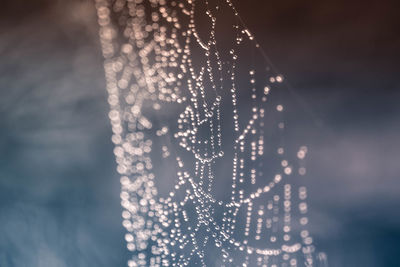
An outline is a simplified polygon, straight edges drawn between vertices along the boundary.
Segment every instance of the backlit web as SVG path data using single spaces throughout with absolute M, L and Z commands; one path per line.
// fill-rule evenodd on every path
M 284 99 L 280 91 L 284 89 L 282 76 L 274 72 L 250 30 L 246 28 L 230 0 L 193 0 L 177 1 L 155 0 L 96 0 L 98 17 L 110 108 L 109 116 L 113 133 L 112 138 L 118 171 L 121 175 L 121 197 L 123 224 L 127 231 L 125 238 L 133 257 L 127 261 L 129 266 L 325 266 L 325 254 L 315 254 L 312 238 L 307 229 L 307 190 L 301 183 L 301 176 L 305 174 L 304 160 L 308 148 L 302 145 L 294 150 L 285 147 Z

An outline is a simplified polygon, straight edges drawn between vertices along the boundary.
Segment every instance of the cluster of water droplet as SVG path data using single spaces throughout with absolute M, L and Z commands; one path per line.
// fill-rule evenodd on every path
M 162 0 L 96 0 L 98 18 L 110 109 L 109 115 L 113 133 L 112 138 L 118 171 L 121 175 L 121 198 L 123 225 L 128 232 L 125 236 L 127 247 L 133 255 L 127 266 L 204 266 L 213 261 L 228 266 L 314 266 L 314 248 L 309 233 L 305 228 L 308 224 L 306 199 L 307 193 L 305 187 L 292 186 L 288 177 L 294 174 L 294 165 L 284 158 L 286 152 L 283 145 L 276 148 L 273 153 L 275 158 L 279 158 L 279 169 L 270 178 L 262 173 L 266 144 L 265 129 L 275 128 L 281 133 L 285 124 L 282 119 L 273 125 L 265 125 L 267 100 L 274 86 L 283 82 L 283 76 L 265 72 L 263 81 L 257 82 L 257 73 L 255 67 L 248 70 L 248 85 L 250 92 L 250 115 L 248 119 L 240 114 L 241 102 L 237 70 L 240 66 L 239 50 L 245 42 L 259 48 L 252 33 L 239 22 L 233 25 L 236 40 L 229 49 L 217 46 L 217 14 L 223 7 L 237 17 L 238 13 L 230 0 L 218 1 L 212 4 L 205 0 L 204 17 L 208 18 L 210 26 L 207 38 L 201 38 L 195 19 L 198 15 L 196 5 L 201 0 L 172 1 Z M 173 184 L 167 194 L 162 195 L 156 181 L 166 177 L 156 177 L 154 154 L 155 142 L 161 142 L 159 153 L 163 159 L 172 159 L 176 169 Z M 224 200 L 215 196 L 214 185 L 219 164 L 231 158 L 232 162 L 223 170 L 225 183 L 230 186 L 223 189 L 230 199 Z M 167 105 L 179 107 L 179 113 L 175 119 L 175 129 L 158 121 L 157 114 L 162 115 Z M 300 163 L 297 174 L 305 175 L 304 160 L 308 148 L 302 146 L 297 153 Z M 222 140 L 225 124 L 230 124 L 233 138 Z M 271 110 L 280 113 L 285 110 L 280 102 Z M 229 109 L 231 118 L 224 118 L 222 114 Z M 194 56 L 194 45 L 201 54 Z M 293 218 L 294 209 L 301 216 Z M 229 156 L 224 150 L 227 146 L 230 150 Z

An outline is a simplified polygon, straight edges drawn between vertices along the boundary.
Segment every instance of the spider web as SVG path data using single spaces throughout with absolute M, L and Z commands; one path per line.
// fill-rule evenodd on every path
M 304 145 L 295 150 L 286 147 L 283 97 L 282 92 L 283 76 L 276 73 L 250 31 L 245 25 L 230 0 L 220 1 L 195 0 L 177 1 L 155 0 L 96 0 L 107 87 L 117 171 L 121 174 L 121 198 L 123 225 L 127 231 L 125 236 L 127 247 L 133 254 L 127 266 L 326 266 L 326 254 L 316 254 L 312 238 L 307 228 L 307 192 L 299 177 L 305 174 L 304 160 L 308 149 Z

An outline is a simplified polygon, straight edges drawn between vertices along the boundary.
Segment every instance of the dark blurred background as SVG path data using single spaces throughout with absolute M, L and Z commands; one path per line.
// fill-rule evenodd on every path
M 126 251 L 121 216 L 119 179 L 116 173 L 110 138 L 111 130 L 108 122 L 105 84 L 94 5 L 92 1 L 37 0 L 33 1 L 12 0 L 0 4 L 0 266 L 125 266 L 129 255 Z M 289 120 L 296 121 L 298 135 L 310 149 L 308 164 L 308 175 L 305 182 L 309 189 L 311 231 L 318 249 L 327 253 L 330 266 L 400 266 L 400 140 L 400 83 L 398 79 L 398 62 L 400 58 L 400 22 L 397 1 L 357 1 L 235 0 L 236 5 L 242 17 L 279 70 L 286 76 L 295 91 L 293 96 L 306 115 L 298 118 L 292 109 Z

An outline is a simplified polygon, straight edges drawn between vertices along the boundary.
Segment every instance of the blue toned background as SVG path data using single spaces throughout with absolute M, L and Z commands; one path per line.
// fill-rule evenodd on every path
M 96 18 L 92 1 L 71 1 L 43 0 L 29 1 L 15 0 L 0 4 L 0 254 L 0 266 L 55 266 L 125 266 L 129 255 L 125 247 L 119 195 L 119 179 L 116 173 L 110 138 L 111 132 L 107 116 L 108 109 Z M 275 64 L 288 78 L 297 93 L 292 99 L 302 111 L 300 116 L 295 109 L 296 105 L 287 113 L 299 139 L 309 146 L 308 175 L 305 182 L 309 189 L 311 230 L 317 247 L 328 254 L 329 266 L 400 266 L 398 255 L 400 251 L 400 155 L 400 85 L 398 79 L 398 62 L 400 52 L 399 23 L 395 1 L 290 1 L 246 1 L 236 1 L 242 17 L 253 31 Z

